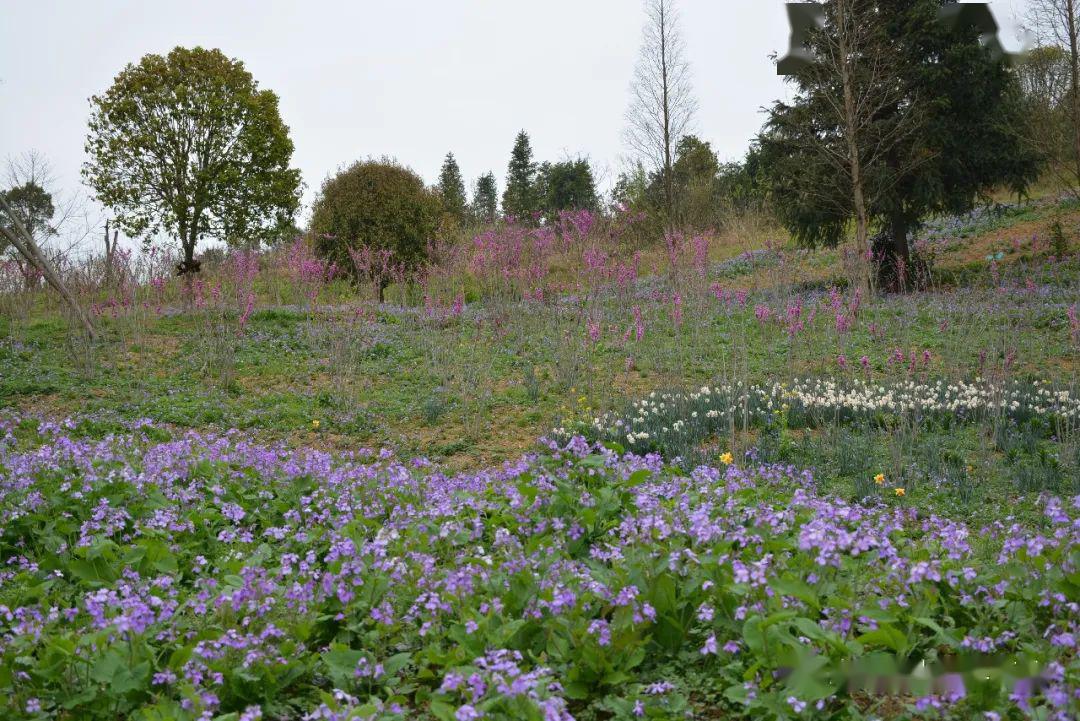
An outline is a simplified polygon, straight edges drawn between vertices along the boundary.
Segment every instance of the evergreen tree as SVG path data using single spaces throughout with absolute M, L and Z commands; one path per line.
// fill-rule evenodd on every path
M 489 172 L 477 179 L 473 197 L 472 210 L 473 217 L 477 222 L 488 223 L 494 222 L 497 215 L 497 186 L 495 177 L 493 173 Z
M 550 176 L 552 169 L 552 164 L 548 161 L 544 161 L 537 164 L 533 185 L 533 196 L 537 211 L 542 215 L 546 217 L 550 217 L 549 210 L 549 196 Z
M 539 210 L 535 184 L 537 168 L 533 161 L 533 154 L 528 134 L 523 130 L 517 135 L 508 167 L 507 184 L 503 194 L 502 203 L 504 213 L 529 223 Z
M 314 203 L 311 224 L 315 237 L 315 249 L 318 255 L 337 264 L 339 268 L 350 269 L 357 280 L 365 276 L 376 284 L 380 302 L 384 301 L 384 292 L 391 282 L 400 278 L 399 273 L 412 273 L 425 262 L 428 242 L 436 228 L 442 204 L 438 193 L 426 187 L 421 177 L 392 159 L 358 161 L 325 180 Z
M 538 175 L 543 178 L 543 203 L 545 216 L 549 219 L 555 218 L 561 210 L 597 210 L 598 202 L 593 175 L 588 160 L 579 159 L 550 164 L 545 164 L 544 171 Z
M 940 212 L 958 213 L 971 209 L 978 198 L 1000 184 L 1020 192 L 1038 174 L 1037 158 L 1023 139 L 1026 122 L 1017 81 L 1002 59 L 980 44 L 980 31 L 971 25 L 943 23 L 939 13 L 949 0 L 867 0 L 858 8 L 883 36 L 875 40 L 875 52 L 845 55 L 859 97 L 892 97 L 852 133 L 835 110 L 839 79 L 812 63 L 792 76 L 798 90 L 792 103 L 775 103 L 760 137 L 758 158 L 777 214 L 796 239 L 808 245 L 840 243 L 857 213 L 850 177 L 838 171 L 833 159 L 849 157 L 853 146 L 866 166 L 860 168 L 866 218 L 881 231 L 873 238 L 873 251 L 882 261 L 879 280 L 886 288 L 902 288 L 911 271 L 908 235 L 927 215 Z M 826 57 L 834 43 L 832 21 L 807 44 L 817 60 Z M 838 0 L 826 0 L 826 18 L 836 18 Z
M 718 177 L 720 169 L 719 162 L 710 144 L 692 135 L 687 135 L 679 140 L 676 151 L 676 158 L 672 168 L 672 180 L 675 202 L 674 211 L 676 220 L 681 224 L 696 229 L 715 227 L 722 221 L 719 192 L 720 187 Z
M 56 212 L 52 195 L 33 180 L 29 180 L 22 184 L 0 192 L 9 205 L 18 220 L 35 241 L 39 242 L 57 232 L 50 223 Z M 6 241 L 0 235 L 0 251 L 5 247 Z M 0 225 L 7 225 L 5 217 L 0 216 Z
M 459 167 L 452 153 L 448 153 L 442 166 L 437 190 L 442 201 L 444 211 L 460 223 L 464 221 L 467 207 L 466 192 Z

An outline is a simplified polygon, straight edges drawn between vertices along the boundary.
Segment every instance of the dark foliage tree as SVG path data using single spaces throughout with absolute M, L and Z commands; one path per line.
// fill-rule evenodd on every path
M 724 205 L 736 213 L 757 212 L 770 213 L 767 185 L 763 177 L 760 160 L 760 150 L 753 144 L 743 161 L 722 163 L 717 174 L 718 193 Z
M 474 191 L 472 205 L 472 215 L 477 222 L 484 223 L 494 222 L 497 216 L 498 206 L 497 184 L 494 174 L 490 172 L 477 178 Z
M 213 237 L 229 243 L 249 245 L 273 237 L 292 220 L 300 201 L 300 172 L 289 166 L 294 147 L 278 111 L 278 95 L 261 89 L 241 61 L 229 58 L 217 49 L 177 47 L 166 56 L 150 54 L 121 71 L 104 95 L 93 97 L 83 174 L 98 199 L 115 213 L 115 223 L 129 236 L 148 238 L 163 230 L 178 237 L 183 253 L 182 274 L 199 270 L 194 255 L 199 239 Z
M 437 189 L 442 201 L 444 211 L 460 224 L 466 219 L 467 203 L 465 187 L 458 164 L 452 153 L 448 153 L 441 168 Z
M 427 243 L 437 228 L 442 198 L 425 187 L 423 180 L 413 171 L 390 160 L 357 162 L 325 181 L 314 204 L 311 226 L 315 236 L 315 249 L 320 256 L 336 263 L 341 268 L 361 272 L 350 251 L 364 250 L 385 253 L 382 261 L 368 264 L 364 270 L 378 287 L 380 299 L 392 279 L 388 267 L 408 274 L 417 269 L 425 259 Z
M 853 159 L 851 141 L 856 143 L 867 222 L 881 229 L 872 246 L 881 263 L 879 280 L 888 288 L 904 288 L 912 267 L 908 235 L 929 213 L 969 211 L 979 197 L 1000 184 L 1020 192 L 1038 173 L 1038 158 L 1024 141 L 1025 119 L 1017 80 L 1005 63 L 981 45 L 977 28 L 939 22 L 942 0 L 843 0 L 849 12 L 858 12 L 864 27 L 871 23 L 881 33 L 867 52 L 840 54 L 847 61 L 833 65 L 838 70 L 848 67 L 855 97 L 868 97 L 875 112 L 859 117 L 859 131 L 853 134 L 843 111 L 837 112 L 837 100 L 844 102 L 844 81 L 838 72 L 824 72 L 817 63 L 792 76 L 798 90 L 793 103 L 776 103 L 759 138 L 759 157 L 777 214 L 797 239 L 806 244 L 835 244 L 843 238 L 856 214 L 851 173 L 838 173 L 838 159 Z M 811 34 L 810 44 L 816 58 L 826 58 L 836 48 L 835 25 L 826 24 L 826 31 Z M 827 0 L 825 16 L 835 18 L 837 0 Z
M 535 200 L 536 208 L 536 214 L 542 216 L 546 216 L 552 164 L 548 161 L 537 163 L 533 181 L 532 195 Z
M 17 219 L 34 239 L 39 242 L 55 233 L 55 229 L 50 223 L 56 211 L 51 194 L 34 181 L 28 181 L 0 193 Z M 9 220 L 5 215 L 0 221 L 7 225 Z M 0 244 L 5 242 L 0 238 Z M 4 246 L 0 245 L 0 251 Z
M 546 218 L 551 219 L 557 217 L 560 211 L 585 209 L 596 210 L 598 206 L 594 177 L 589 163 L 585 158 L 546 164 L 545 172 L 541 174 L 543 178 L 543 208 Z
M 533 160 L 533 152 L 528 134 L 523 129 L 516 137 L 508 167 L 507 179 L 502 200 L 503 213 L 527 222 L 533 219 L 540 209 L 536 189 L 536 181 L 537 167 Z
M 672 179 L 675 190 L 675 217 L 679 225 L 695 229 L 702 229 L 719 226 L 722 218 L 722 206 L 720 201 L 718 176 L 720 168 L 719 162 L 710 144 L 691 134 L 680 139 L 676 149 L 676 157 L 672 167 Z

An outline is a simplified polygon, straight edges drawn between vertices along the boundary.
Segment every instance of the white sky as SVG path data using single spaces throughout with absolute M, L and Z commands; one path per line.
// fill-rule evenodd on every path
M 343 163 L 369 156 L 392 155 L 434 184 L 445 153 L 454 151 L 470 191 L 476 176 L 492 169 L 501 186 L 514 136 L 522 127 L 529 132 L 537 161 L 582 154 L 590 158 L 602 187 L 609 188 L 621 166 L 623 119 L 644 16 L 640 0 L 327 0 L 303 2 L 60 0 L 0 0 L 0 158 L 36 149 L 50 160 L 60 185 L 67 193 L 78 189 L 90 95 L 105 91 L 119 70 L 149 52 L 165 54 L 176 45 L 215 47 L 243 61 L 263 88 L 275 90 L 296 147 L 293 163 L 302 170 L 308 203 L 326 175 Z M 789 34 L 783 0 L 681 0 L 679 7 L 699 108 L 693 128 L 724 160 L 740 158 L 762 123 L 761 108 L 786 92 L 768 56 L 786 49 Z M 991 4 L 1002 26 L 1024 9 L 1024 0 L 998 0 Z

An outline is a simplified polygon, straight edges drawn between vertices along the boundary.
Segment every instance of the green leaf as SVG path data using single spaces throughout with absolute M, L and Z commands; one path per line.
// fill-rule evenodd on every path
M 744 622 L 743 629 L 743 638 L 749 650 L 755 654 L 761 655 L 764 650 L 764 634 L 762 629 L 760 616 L 755 615 L 750 617 Z
M 429 707 L 429 711 L 440 721 L 455 721 L 455 708 L 445 702 L 438 700 L 431 700 Z
M 563 684 L 563 688 L 565 697 L 576 700 L 583 700 L 589 697 L 589 688 L 584 684 L 578 681 L 571 681 Z
M 781 595 L 794 597 L 802 601 L 812 608 L 816 610 L 820 608 L 820 604 L 817 596 L 812 587 L 800 579 L 790 576 L 783 576 L 785 577 L 775 579 L 770 582 L 770 586 Z
M 333 644 L 330 649 L 322 655 L 322 660 L 326 665 L 330 676 L 340 687 L 353 678 L 354 673 L 361 658 L 365 657 L 365 651 L 350 648 L 341 644 Z
M 413 655 L 409 652 L 402 652 L 387 659 L 382 663 L 386 674 L 392 676 L 409 664 Z
M 669 574 L 665 573 L 658 576 L 652 583 L 652 588 L 651 601 L 658 613 L 663 614 L 673 613 L 676 608 L 676 586 L 674 578 Z
M 68 571 L 78 578 L 93 586 L 101 586 L 110 584 L 116 580 L 117 576 L 107 561 L 99 556 L 92 559 L 77 559 L 68 564 Z
M 794 618 L 798 615 L 796 611 L 792 610 L 783 610 L 771 614 L 762 621 L 762 628 L 767 628 L 784 622 Z
M 907 648 L 907 639 L 904 633 L 891 624 L 882 624 L 879 628 L 861 635 L 856 639 L 861 643 L 868 646 L 881 646 L 892 650 L 899 655 L 904 655 Z
M 604 456 L 597 454 L 591 454 L 580 461 L 580 465 L 585 468 L 602 468 L 605 466 L 606 460 Z

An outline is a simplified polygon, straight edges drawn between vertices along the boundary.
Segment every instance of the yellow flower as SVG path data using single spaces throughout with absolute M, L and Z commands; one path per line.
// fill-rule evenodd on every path
M 733 461 L 733 455 L 729 452 L 724 452 L 720 457 L 721 462 L 725 464 L 731 464 Z
M 904 487 L 898 487 L 894 489 L 894 492 L 897 497 L 902 497 L 906 495 L 906 491 Z
M 317 430 L 320 426 L 320 422 L 318 419 L 314 419 L 311 421 L 312 429 Z
M 885 481 L 885 477 L 883 473 L 879 473 L 873 477 L 874 482 L 878 485 L 883 485 L 884 481 Z

